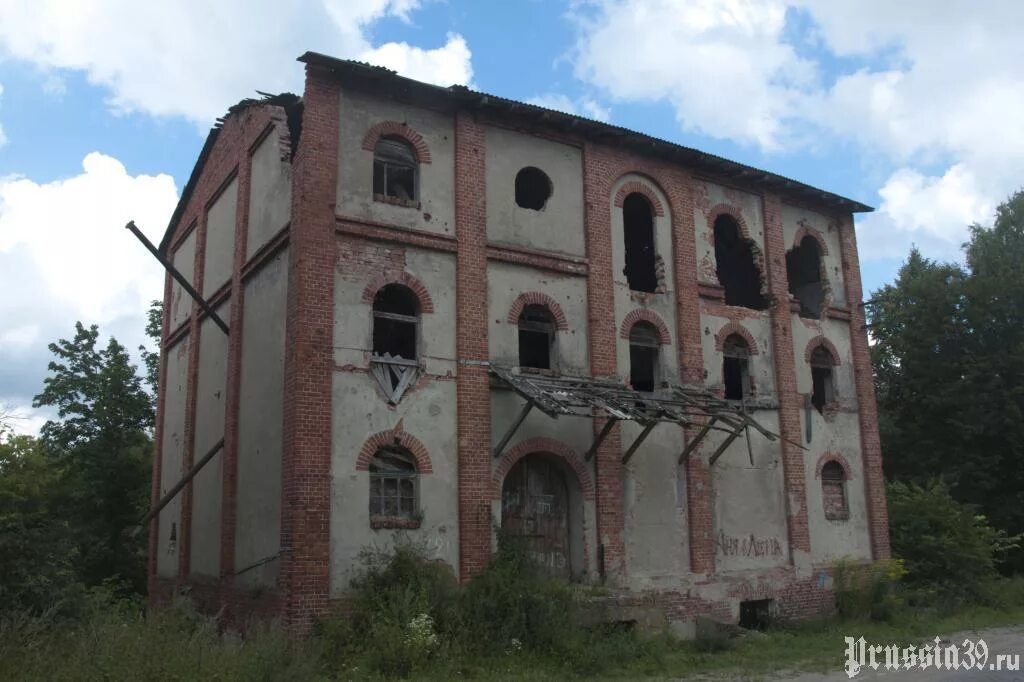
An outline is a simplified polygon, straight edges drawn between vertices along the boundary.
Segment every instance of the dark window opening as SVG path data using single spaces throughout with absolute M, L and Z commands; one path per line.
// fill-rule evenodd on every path
M 407 201 L 414 201 L 416 196 L 416 176 L 418 164 L 412 148 L 402 138 L 385 136 L 376 143 L 374 152 L 373 191 L 375 195 Z
M 716 220 L 714 226 L 715 253 L 718 278 L 725 290 L 725 304 L 761 310 L 767 308 L 767 302 L 761 291 L 761 274 L 755 261 L 753 249 L 749 240 L 743 239 L 736 221 L 730 215 L 720 215 Z
M 823 506 L 826 519 L 835 520 L 843 520 L 848 518 L 849 514 L 845 493 L 845 474 L 841 465 L 833 460 L 824 464 L 821 471 Z
M 657 286 L 656 257 L 654 235 L 653 213 L 649 201 L 640 193 L 631 193 L 623 202 L 623 216 L 625 247 L 625 273 L 630 290 L 655 293 Z
M 370 483 L 369 512 L 371 516 L 379 516 L 405 518 L 416 518 L 418 510 L 418 484 L 415 460 L 409 453 L 399 448 L 386 448 L 377 452 L 370 465 Z
M 772 599 L 764 599 L 760 600 L 740 601 L 740 614 L 739 625 L 741 628 L 753 630 L 764 630 L 768 628 L 770 624 Z
M 821 274 L 821 254 L 818 242 L 812 236 L 805 236 L 797 247 L 787 252 L 786 261 L 789 293 L 795 297 L 800 304 L 800 316 L 816 319 L 820 317 L 825 295 Z
M 517 205 L 523 208 L 539 211 L 543 209 L 552 193 L 552 183 L 546 174 L 538 168 L 532 167 L 527 167 L 520 170 L 515 179 L 515 200 Z
M 826 405 L 834 401 L 835 395 L 832 357 L 824 347 L 819 346 L 812 353 L 810 362 L 812 378 L 812 404 L 821 414 Z
M 646 322 L 635 323 L 629 333 L 630 353 L 630 385 L 634 390 L 644 392 L 653 392 L 656 388 L 656 382 L 659 348 L 659 339 L 656 328 L 651 324 Z
M 723 344 L 723 380 L 725 387 L 725 400 L 742 400 L 748 395 L 750 382 L 749 371 L 749 349 L 745 340 L 737 335 L 730 335 Z
M 554 332 L 555 326 L 550 311 L 543 305 L 532 304 L 526 306 L 521 313 L 518 321 L 519 337 L 519 366 L 540 369 L 551 369 L 551 351 L 554 340 Z
M 398 357 L 407 360 L 415 360 L 417 356 L 418 301 L 412 291 L 403 285 L 390 284 L 381 288 L 374 297 L 373 308 L 373 356 Z

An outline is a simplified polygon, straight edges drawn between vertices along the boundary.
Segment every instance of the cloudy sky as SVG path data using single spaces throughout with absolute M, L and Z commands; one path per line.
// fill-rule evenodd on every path
M 302 92 L 302 68 L 294 59 L 307 49 L 382 64 L 411 77 L 446 85 L 460 84 L 625 126 L 779 173 L 865 202 L 878 210 L 857 220 L 866 292 L 890 281 L 912 243 L 933 258 L 956 258 L 970 222 L 989 223 L 995 206 L 1024 183 L 1024 43 L 1019 39 L 1024 3 L 1017 1 L 901 0 L 598 0 L 475 2 L 468 0 L 178 0 L 162 3 L 133 0 L 0 0 L 0 291 L 0 403 L 24 416 L 18 428 L 33 432 L 46 416 L 28 407 L 46 375 L 47 343 L 71 334 L 75 320 L 96 324 L 132 348 L 141 343 L 146 303 L 161 295 L 161 269 L 121 226 L 131 217 L 154 239 L 162 233 L 213 119 L 254 90 Z

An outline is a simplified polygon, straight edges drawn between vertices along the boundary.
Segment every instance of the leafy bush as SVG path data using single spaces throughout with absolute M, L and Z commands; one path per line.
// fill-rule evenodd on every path
M 1018 537 L 1008 537 L 1005 532 L 991 527 L 985 517 L 977 514 L 970 506 L 959 503 L 952 498 L 946 485 L 937 481 L 924 486 L 894 482 L 888 488 L 890 523 L 893 553 L 903 561 L 907 571 L 906 582 L 917 590 L 930 590 L 938 597 L 957 602 L 981 597 L 982 585 L 995 576 L 998 561 L 1009 550 L 1017 546 Z
M 890 621 L 897 613 L 902 603 L 896 592 L 896 585 L 906 573 L 901 560 L 881 561 L 869 563 L 851 561 L 843 559 L 836 562 L 833 567 L 833 580 L 837 614 L 844 619 L 869 619 L 879 621 Z

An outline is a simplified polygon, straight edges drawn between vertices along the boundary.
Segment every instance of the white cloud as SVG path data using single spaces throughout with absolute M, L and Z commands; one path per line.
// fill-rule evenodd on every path
M 620 99 L 669 101 L 684 128 L 776 151 L 852 141 L 860 146 L 869 165 L 895 168 L 880 190 L 880 214 L 865 221 L 866 225 L 886 226 L 898 236 L 941 245 L 960 244 L 969 223 L 990 221 L 993 207 L 1019 186 L 1024 159 L 1024 80 L 1024 42 L 1019 40 L 1019 27 L 1024 21 L 1024 4 L 1013 0 L 993 0 L 980 9 L 976 3 L 953 1 L 941 4 L 882 0 L 644 0 L 598 0 L 575 7 L 580 36 L 574 54 L 579 77 Z
M 2 125 L 0 125 L 0 147 L 3 147 L 8 141 L 3 129 Z M 4 91 L 1 83 L 0 86 L 0 97 L 2 97 Z
M 285 3 L 267 0 L 228 0 L 211 4 L 202 0 L 183 0 L 176 2 L 139 2 L 135 0 L 99 0 L 75 2 L 0 0 L 0 53 L 32 63 L 44 69 L 84 70 L 90 82 L 110 90 L 110 105 L 117 111 L 140 111 L 156 115 L 183 115 L 205 126 L 226 110 L 227 106 L 259 89 L 264 91 L 299 90 L 302 85 L 302 68 L 294 59 L 309 49 L 337 56 L 383 59 L 389 68 L 408 69 L 410 75 L 434 82 L 436 75 L 447 85 L 471 78 L 470 52 L 461 36 L 449 36 L 447 43 L 438 49 L 422 49 L 401 43 L 372 46 L 367 31 L 374 22 L 392 16 L 406 21 L 419 4 L 419 0 L 303 0 Z
M 527 102 L 534 105 L 592 119 L 603 122 L 609 122 L 611 115 L 611 109 L 588 97 L 573 99 L 561 93 L 546 93 L 530 98 Z

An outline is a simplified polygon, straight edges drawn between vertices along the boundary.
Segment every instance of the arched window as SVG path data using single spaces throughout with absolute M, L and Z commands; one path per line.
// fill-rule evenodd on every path
M 835 392 L 833 366 L 833 357 L 824 346 L 818 346 L 811 354 L 810 363 L 812 378 L 812 404 L 821 414 L 826 405 L 835 401 Z
M 824 290 L 821 272 L 821 255 L 818 240 L 808 235 L 803 238 L 798 246 L 786 253 L 786 262 L 789 293 L 795 297 L 800 304 L 800 316 L 816 319 L 820 317 L 824 301 Z
M 379 198 L 394 199 L 405 201 L 415 201 L 417 193 L 417 173 L 418 165 L 414 151 L 404 139 L 394 136 L 383 136 L 376 144 L 374 151 L 373 186 L 374 195 Z
M 373 355 L 378 356 L 415 360 L 417 356 L 417 344 L 419 316 L 419 304 L 415 294 L 408 288 L 399 284 L 389 284 L 379 289 L 375 296 L 373 303 Z
M 822 498 L 825 517 L 831 520 L 844 520 L 849 518 L 849 513 L 845 491 L 845 473 L 843 467 L 838 462 L 831 460 L 823 465 L 821 472 Z
M 555 324 L 551 313 L 546 306 L 538 304 L 531 304 L 524 307 L 518 319 L 519 361 L 520 367 L 524 367 L 540 369 L 552 369 L 551 353 L 555 337 Z
M 659 344 L 659 335 L 654 325 L 648 322 L 641 321 L 634 324 L 629 333 L 630 363 L 630 384 L 634 390 L 646 392 L 653 392 L 657 386 Z
M 369 511 L 371 517 L 386 517 L 412 519 L 417 518 L 419 510 L 418 497 L 418 475 L 415 458 L 403 448 L 389 447 L 380 450 L 375 454 L 369 466 L 370 478 Z
M 741 400 L 750 395 L 750 383 L 749 364 L 750 350 L 746 341 L 743 337 L 737 334 L 732 334 L 726 338 L 723 344 L 723 382 L 725 386 L 725 400 Z
M 515 179 L 515 200 L 517 205 L 523 208 L 539 211 L 543 210 L 552 193 L 553 187 L 550 179 L 544 172 L 535 167 L 525 167 L 518 172 Z
M 754 254 L 750 241 L 743 238 L 736 220 L 728 214 L 722 214 L 717 217 L 714 224 L 714 240 L 718 279 L 725 290 L 725 304 L 761 310 L 767 308 L 767 302 L 761 292 L 761 274 L 754 258 Z
M 623 201 L 623 228 L 625 244 L 625 273 L 629 288 L 634 291 L 655 292 L 657 287 L 656 256 L 654 234 L 653 212 L 649 201 L 641 193 L 632 193 Z

